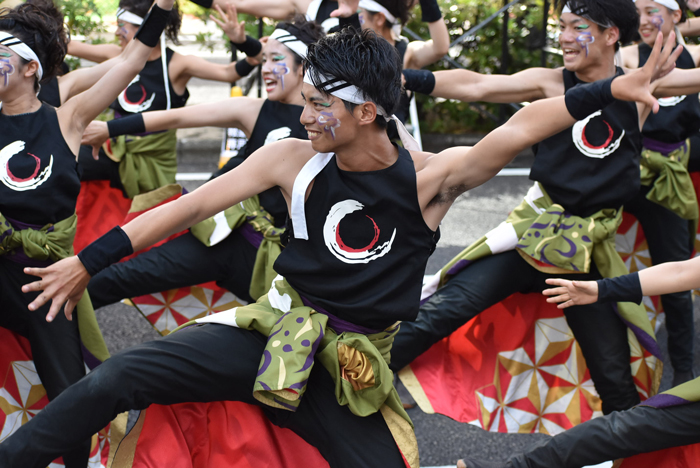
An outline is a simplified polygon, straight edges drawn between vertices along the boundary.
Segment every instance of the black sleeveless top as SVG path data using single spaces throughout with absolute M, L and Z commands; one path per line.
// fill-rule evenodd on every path
M 58 78 L 54 76 L 50 81 L 41 85 L 40 91 L 37 97 L 41 101 L 46 103 L 56 108 L 61 106 L 61 102 Z
M 383 170 L 364 172 L 349 172 L 338 169 L 335 155 L 316 177 L 305 207 L 309 240 L 297 239 L 290 232 L 290 241 L 273 266 L 302 296 L 339 318 L 357 325 L 377 330 L 386 328 L 398 320 L 415 320 L 418 311 L 423 277 L 428 258 L 434 249 L 438 235 L 425 224 L 418 201 L 415 168 L 409 152 L 399 147 L 399 157 L 393 165 Z
M 119 117 L 143 112 L 167 109 L 167 97 L 165 91 L 165 84 L 162 63 L 162 58 L 148 61 L 142 70 L 110 106 Z M 189 97 L 189 93 L 186 89 L 183 95 L 177 95 L 168 79 L 168 84 L 170 92 L 171 108 L 177 108 L 184 107 Z M 172 49 L 166 47 L 166 63 L 169 65 L 174 53 Z
M 267 144 L 286 138 L 308 139 L 308 135 L 300 119 L 304 107 L 295 105 L 286 104 L 275 101 L 265 100 L 259 114 L 250 137 L 237 156 L 230 159 L 225 166 L 215 173 L 212 178 L 219 176 L 231 170 L 239 165 L 256 150 Z M 284 227 L 288 214 L 288 206 L 278 187 L 274 187 L 259 194 L 260 205 L 273 216 L 276 227 Z
M 542 141 L 536 149 L 535 161 L 531 170 L 530 179 L 540 182 L 556 204 L 561 204 L 567 211 L 575 215 L 586 217 L 604 208 L 619 208 L 640 190 L 640 173 L 639 164 L 642 145 L 636 103 L 616 101 L 604 109 L 577 123 L 572 127 Z M 563 69 L 564 84 L 567 90 L 581 83 L 573 72 Z M 617 67 L 617 74 L 622 74 L 623 70 Z
M 666 143 L 677 143 L 682 142 L 700 129 L 700 102 L 697 94 L 692 94 L 658 99 L 660 106 L 658 114 L 650 113 L 643 127 L 643 136 Z M 683 51 L 676 62 L 676 67 L 683 69 L 696 69 L 692 56 L 684 46 Z M 644 66 L 650 56 L 652 48 L 642 42 L 638 45 L 639 61 L 639 67 Z
M 36 112 L 11 116 L 0 114 L 0 211 L 4 216 L 24 223 L 44 226 L 49 223 L 55 223 L 71 216 L 75 211 L 80 185 L 75 154 L 70 150 L 61 133 L 55 108 L 43 103 L 42 107 Z

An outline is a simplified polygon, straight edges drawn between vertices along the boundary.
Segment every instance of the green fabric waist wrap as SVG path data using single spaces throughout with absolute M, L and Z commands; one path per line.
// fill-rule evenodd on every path
M 167 131 L 140 136 L 123 135 L 110 140 L 106 151 L 109 157 L 119 163 L 119 175 L 125 191 L 129 198 L 136 196 L 176 182 L 177 162 L 176 151 L 177 145 L 176 130 L 172 129 Z
M 610 278 L 627 274 L 628 270 L 615 248 L 615 233 L 621 221 L 622 210 L 604 209 L 586 218 L 578 217 L 566 212 L 562 206 L 554 203 L 541 185 L 537 183 L 530 190 L 522 203 L 511 212 L 506 221 L 463 251 L 441 270 L 437 287 L 444 285 L 451 277 L 472 262 L 487 256 L 509 250 L 516 249 L 524 259 L 539 271 L 555 274 L 589 273 L 592 260 L 603 278 Z M 621 302 L 617 304 L 618 314 L 634 333 L 644 348 L 656 357 L 661 356 L 653 328 L 643 305 Z M 492 245 L 496 251 L 491 250 Z
M 392 343 L 399 328 L 398 324 L 378 333 L 367 335 L 346 331 L 339 334 L 327 325 L 328 317 L 305 305 L 299 295 L 280 275 L 273 280 L 271 289 L 255 303 L 198 319 L 197 323 L 217 323 L 249 330 L 255 330 L 268 338 L 252 393 L 257 400 L 272 407 L 293 411 L 297 409 L 306 390 L 311 370 L 317 361 L 327 369 L 335 382 L 335 395 L 339 404 L 348 407 L 353 414 L 363 417 L 379 412 L 383 415 L 399 447 L 411 466 L 418 466 L 417 445 L 411 421 L 404 409 L 393 383 L 393 374 L 388 365 Z
M 37 230 L 29 228 L 16 231 L 0 212 L 0 255 L 11 254 L 21 247 L 30 259 L 57 261 L 67 257 L 73 255 L 73 240 L 76 232 L 77 218 L 75 214 L 54 224 L 48 224 Z M 86 350 L 92 356 L 86 356 L 86 360 L 92 368 L 96 363 L 92 358 L 102 362 L 110 356 L 96 320 L 94 310 L 86 290 L 76 307 L 77 311 L 78 323 L 81 340 Z
M 210 246 L 216 243 L 212 238 L 217 225 L 225 223 L 224 229 L 229 232 L 239 228 L 246 222 L 253 228 L 264 237 L 257 251 L 249 292 L 250 296 L 256 301 L 269 290 L 273 280 L 277 275 L 273 267 L 275 261 L 281 252 L 281 236 L 286 229 L 274 226 L 274 218 L 260 206 L 259 199 L 256 195 L 227 209 L 215 216 L 207 219 L 191 227 L 192 234 L 206 246 Z
M 641 176 L 641 185 L 652 186 L 645 198 L 663 206 L 684 219 L 691 220 L 697 223 L 699 215 L 698 202 L 692 181 L 687 169 L 690 152 L 690 141 L 686 140 L 685 144 L 665 156 L 659 152 L 644 148 L 640 162 Z

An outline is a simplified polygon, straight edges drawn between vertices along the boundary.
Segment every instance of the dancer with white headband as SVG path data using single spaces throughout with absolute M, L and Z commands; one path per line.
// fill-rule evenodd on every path
M 273 189 L 262 193 L 193 227 L 191 231 L 132 259 L 111 266 L 93 277 L 88 286 L 94 307 L 98 308 L 128 298 L 214 281 L 246 302 L 253 302 L 268 291 L 275 274 L 271 266 L 281 250 L 281 240 L 287 217 L 287 205 L 279 190 Z M 319 26 L 299 15 L 293 23 L 280 23 L 263 46 L 262 72 L 268 99 L 245 97 L 231 98 L 224 101 L 165 111 L 158 111 L 124 117 L 115 130 L 113 122 L 93 122 L 86 130 L 82 143 L 99 147 L 109 137 L 124 132 L 162 131 L 168 129 L 206 126 L 237 127 L 245 132 L 248 142 L 239 154 L 213 175 L 212 179 L 221 176 L 241 164 L 257 149 L 285 138 L 307 139 L 307 134 L 300 120 L 303 103 L 301 92 L 303 73 L 302 62 L 310 45 L 324 35 Z
M 248 40 L 245 59 L 228 65 L 216 64 L 195 56 L 178 54 L 164 44 L 166 38 L 176 43 L 181 20 L 179 12 L 176 8 L 172 13 L 167 27 L 158 47 L 154 49 L 146 65 L 136 78 L 110 106 L 116 119 L 137 113 L 180 108 L 184 107 L 189 96 L 186 86 L 193 77 L 231 83 L 250 73 L 258 63 L 261 46 L 256 40 Z M 175 182 L 177 167 L 175 130 L 165 132 L 125 135 L 116 138 L 99 153 L 99 157 L 91 154 L 90 148 L 82 147 L 79 161 L 83 171 L 82 180 L 109 180 L 112 186 L 121 189 L 128 198 Z M 71 41 L 68 50 L 70 54 L 100 63 L 119 55 L 124 47 L 130 42 L 150 4 L 150 0 L 122 0 L 117 14 L 117 36 L 121 45 L 106 44 L 94 45 Z M 245 29 L 236 20 L 219 9 L 221 19 L 215 19 L 231 37 L 234 42 L 246 42 Z
M 650 79 L 669 58 L 670 50 L 661 51 L 660 40 L 647 66 L 639 72 L 577 88 L 560 97 L 531 104 L 472 148 L 451 148 L 437 155 L 412 151 L 393 146 L 386 133 L 386 120 L 378 115 L 378 106 L 392 114 L 401 92 L 401 68 L 394 48 L 371 32 L 356 33 L 347 30 L 325 38 L 310 47 L 306 65 L 313 85 L 302 84 L 305 106 L 301 118 L 311 141 L 289 139 L 262 147 L 237 168 L 173 202 L 159 207 L 112 231 L 74 257 L 46 269 L 27 270 L 44 278 L 24 290 L 45 289 L 31 307 L 53 300 L 49 318 L 57 315 L 68 298 L 67 315 L 92 276 L 125 256 L 266 189 L 280 187 L 293 219 L 289 243 L 275 262 L 277 276 L 268 294 L 252 305 L 209 316 L 190 327 L 153 342 L 132 347 L 104 363 L 0 445 L 0 465 L 42 468 L 61 447 L 69 446 L 120 412 L 157 403 L 232 400 L 258 405 L 273 423 L 289 428 L 317 448 L 331 467 L 384 466 L 419 466 L 416 438 L 393 385 L 387 361 L 397 320 L 412 320 L 417 312 L 425 264 L 436 243 L 438 226 L 457 195 L 490 179 L 522 149 L 572 125 L 581 116 L 610 105 L 617 98 L 640 100 L 652 108 L 655 102 L 648 91 Z M 367 100 L 358 105 L 341 100 L 329 86 L 328 78 L 357 87 Z M 90 408 L 70 420 L 63 417 L 78 405 Z
M 72 246 L 76 225 L 76 201 L 80 188 L 76 159 L 83 130 L 136 75 L 157 43 L 173 0 L 159 0 L 149 14 L 137 36 L 110 71 L 91 88 L 67 101 L 58 109 L 41 102 L 37 97 L 40 85 L 54 77 L 65 57 L 67 36 L 55 6 L 49 2 L 28 3 L 0 11 L 0 179 L 0 294 L 3 302 L 0 325 L 29 339 L 36 370 L 51 401 L 84 375 L 86 362 L 92 367 L 109 357 L 87 298 L 79 304 L 76 321 L 59 318 L 49 323 L 26 309 L 32 298 L 20 292 L 30 277 L 23 271 L 26 266 L 45 266 L 73 254 Z M 67 468 L 85 468 L 90 451 L 89 433 L 59 451 Z
M 700 140 L 694 137 L 700 129 L 700 103 L 695 94 L 660 99 L 661 111 L 648 118 L 643 127 L 644 146 L 642 150 L 641 188 L 636 196 L 625 204 L 625 209 L 638 219 L 644 232 L 653 264 L 689 259 L 693 251 L 699 215 L 697 199 L 688 168 L 700 164 Z M 694 69 L 700 65 L 700 46 L 685 44 L 677 25 L 685 21 L 685 10 L 674 0 L 636 0 L 635 5 L 640 17 L 639 33 L 642 40 L 639 44 L 622 48 L 623 66 L 630 68 L 643 66 L 649 55 L 655 37 L 660 31 L 666 39 L 675 29 L 681 53 L 675 66 L 680 69 Z M 674 374 L 673 385 L 678 385 L 693 378 L 693 365 L 694 317 L 692 296 L 689 291 L 661 296 L 661 301 L 666 318 L 665 322 L 668 333 L 668 348 Z

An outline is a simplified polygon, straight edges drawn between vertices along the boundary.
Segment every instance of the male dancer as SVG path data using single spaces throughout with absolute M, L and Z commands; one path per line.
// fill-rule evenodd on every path
M 332 466 L 405 466 L 418 466 L 415 437 L 391 383 L 391 373 L 386 364 L 397 321 L 415 319 L 425 264 L 435 245 L 437 227 L 457 195 L 490 179 L 522 149 L 574 123 L 579 118 L 620 98 L 639 100 L 659 108 L 648 90 L 650 78 L 670 59 L 670 49 L 661 53 L 659 39 L 653 59 L 639 72 L 572 90 L 569 95 L 529 105 L 473 148 L 453 148 L 436 155 L 394 147 L 386 134 L 386 118 L 396 107 L 400 93 L 401 65 L 394 48 L 372 33 L 343 31 L 310 47 L 303 94 L 306 102 L 302 117 L 310 142 L 288 139 L 263 147 L 237 168 L 173 202 L 158 208 L 107 234 L 76 256 L 46 269 L 26 270 L 43 278 L 24 291 L 44 289 L 29 310 L 54 298 L 47 320 L 52 321 L 64 305 L 69 316 L 91 276 L 114 261 L 266 189 L 279 186 L 290 208 L 293 234 L 274 267 L 282 276 L 258 303 L 201 319 L 201 324 L 119 353 L 62 395 L 0 446 L 0 467 L 43 467 L 58 453 L 127 409 L 189 401 L 235 400 L 258 404 L 275 424 L 290 428 L 319 450 Z M 86 409 L 78 419 L 65 417 L 76 404 Z
M 556 203 L 565 209 L 565 216 L 578 216 L 588 225 L 594 219 L 597 226 L 610 222 L 609 234 L 614 234 L 622 206 L 639 191 L 640 129 L 649 113 L 626 102 L 590 115 L 565 131 L 540 142 L 530 177 L 537 182 L 519 209 L 532 206 L 535 217 L 548 207 L 534 205 L 537 199 L 549 207 Z M 600 279 L 604 266 L 609 272 L 618 260 L 621 274 L 626 272 L 608 241 L 602 240 L 594 247 L 603 258 L 584 268 L 568 262 L 565 247 L 559 250 L 564 253 L 556 268 L 552 264 L 553 249 L 529 253 L 510 219 L 488 234 L 483 240 L 462 252 L 471 255 L 477 247 L 488 255 L 475 261 L 468 257 L 448 271 L 449 279 L 421 308 L 417 321 L 403 325 L 393 345 L 391 369 L 402 369 L 434 344 L 489 307 L 516 292 L 540 292 L 546 278 L 570 273 L 581 279 Z M 558 2 L 560 17 L 560 44 L 564 54 L 564 69 L 532 68 L 510 76 L 482 75 L 464 70 L 438 72 L 434 74 L 434 89 L 431 93 L 431 72 L 405 71 L 407 87 L 442 97 L 467 101 L 513 102 L 530 101 L 559 95 L 581 83 L 590 82 L 623 73 L 615 64 L 615 54 L 621 43 L 629 42 L 638 29 L 638 15 L 632 0 L 572 0 Z M 564 311 L 567 321 L 580 345 L 605 413 L 629 408 L 639 402 L 629 363 L 630 355 L 626 326 L 610 304 L 593 304 Z M 654 83 L 656 96 L 666 96 L 693 92 L 682 86 L 700 78 L 697 71 L 676 70 Z M 645 311 L 630 309 L 644 326 Z M 654 335 L 646 319 L 646 338 Z M 544 233 L 531 233 L 533 240 Z M 579 246 L 579 253 L 589 247 Z

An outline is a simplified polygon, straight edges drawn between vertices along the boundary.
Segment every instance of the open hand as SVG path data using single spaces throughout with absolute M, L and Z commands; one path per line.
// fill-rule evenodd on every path
M 614 97 L 619 100 L 640 102 L 651 107 L 654 113 L 658 112 L 659 106 L 658 102 L 651 92 L 650 83 L 668 74 L 675 68 L 676 61 L 682 51 L 682 47 L 677 47 L 675 51 L 675 33 L 671 32 L 665 44 L 662 48 L 663 38 L 662 33 L 658 34 L 650 56 L 644 67 L 630 72 L 613 80 L 611 89 Z
M 576 305 L 581 305 L 590 304 L 596 302 L 598 298 L 598 285 L 596 281 L 572 281 L 561 279 L 546 279 L 547 284 L 560 287 L 546 289 L 541 293 L 547 296 L 552 296 L 547 299 L 547 303 L 558 303 L 557 307 L 561 309 Z
M 93 121 L 85 128 L 80 145 L 84 145 L 93 146 L 92 155 L 95 160 L 98 160 L 100 148 L 109 137 L 109 130 L 106 122 L 98 121 Z
M 338 0 L 338 9 L 331 12 L 330 17 L 349 17 L 356 13 L 358 9 L 359 4 L 359 0 Z
M 210 15 L 210 19 L 216 23 L 224 32 L 229 39 L 234 43 L 242 44 L 246 40 L 245 22 L 238 22 L 236 8 L 233 2 L 229 2 L 226 6 L 226 14 L 217 3 L 215 7 L 222 20 L 219 20 L 215 15 Z
M 50 323 L 60 312 L 61 308 L 65 302 L 64 312 L 68 320 L 72 320 L 72 312 L 82 296 L 90 279 L 90 276 L 77 256 L 72 256 L 55 263 L 46 268 L 24 268 L 26 274 L 40 277 L 40 280 L 22 286 L 22 292 L 42 291 L 32 303 L 27 307 L 32 311 L 36 310 L 52 299 L 52 303 L 46 319 Z

